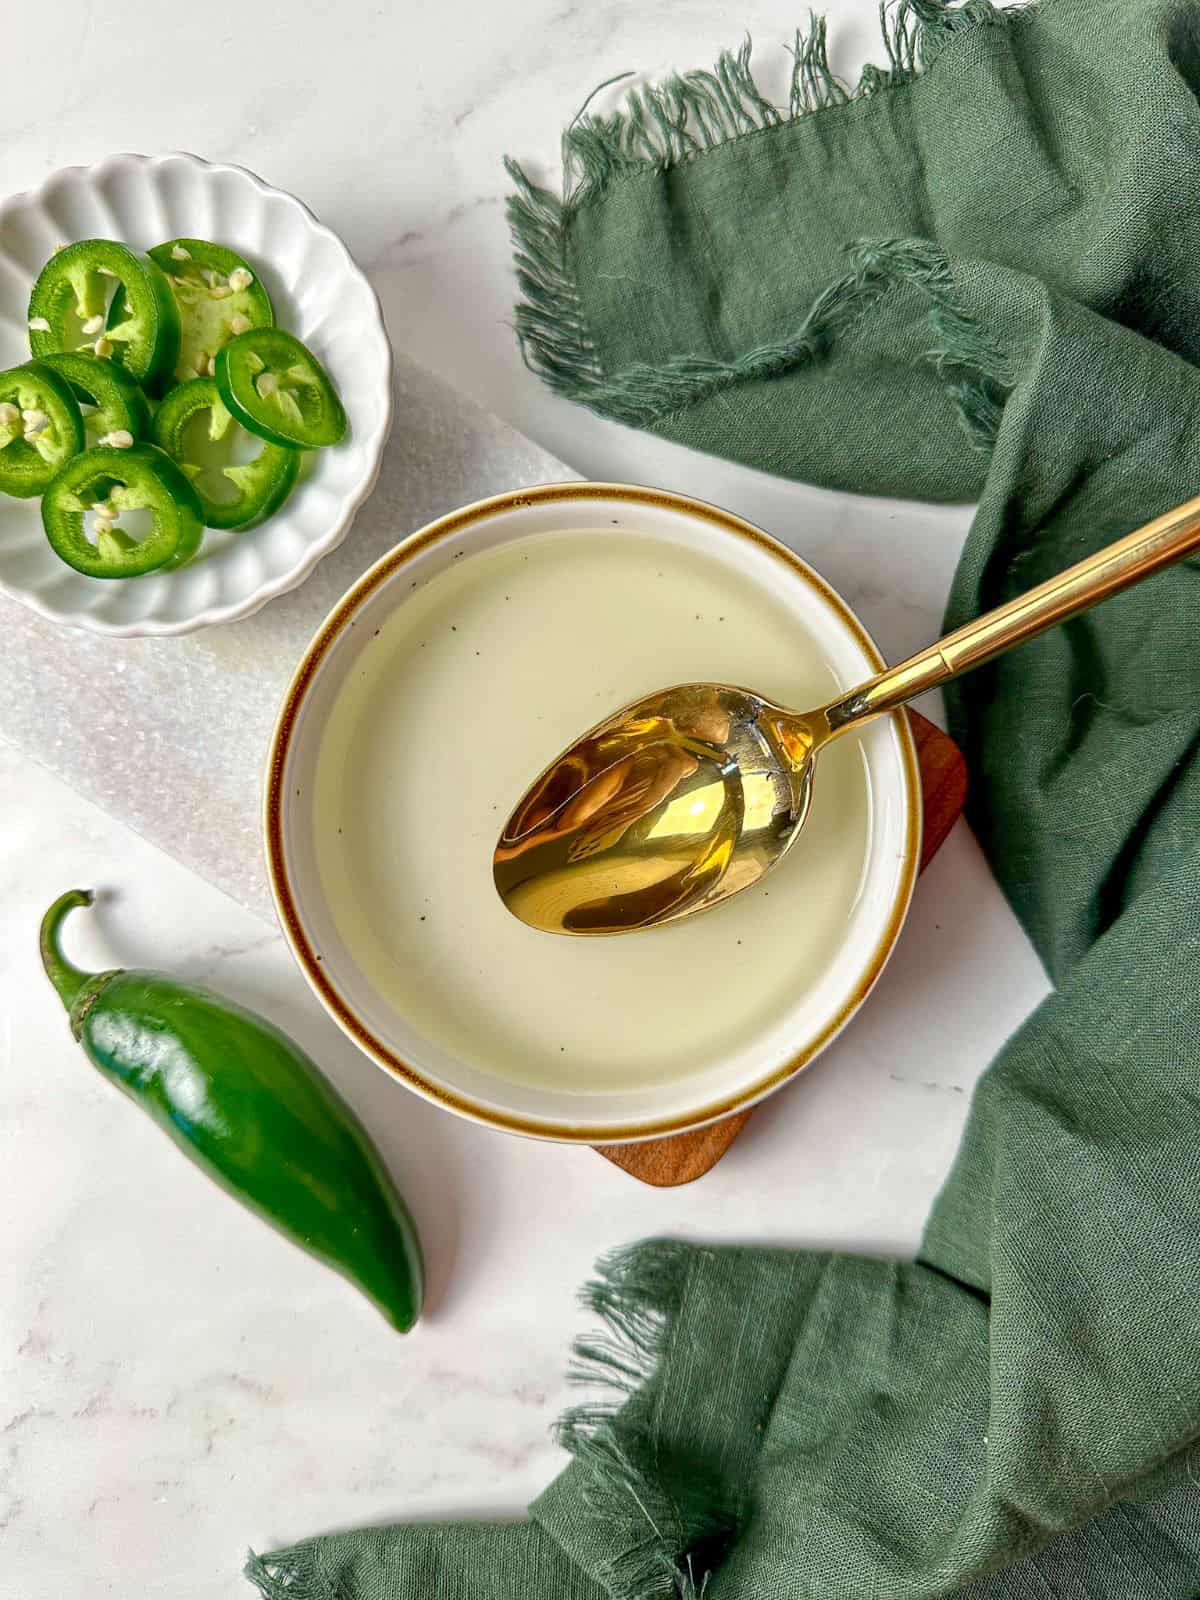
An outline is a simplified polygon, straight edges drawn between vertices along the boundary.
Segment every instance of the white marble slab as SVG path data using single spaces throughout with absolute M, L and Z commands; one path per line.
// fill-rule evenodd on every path
M 647 1191 L 590 1154 L 493 1136 L 431 1109 L 387 1081 L 320 1015 L 271 926 L 12 749 L 0 749 L 0 1435 L 0 1600 L 59 1600 L 68 1595 L 204 1600 L 238 1595 L 242 1546 L 287 1541 L 322 1527 L 451 1512 L 518 1511 L 557 1468 L 547 1426 L 562 1402 L 565 1346 L 579 1324 L 573 1292 L 601 1248 L 653 1231 L 908 1251 L 952 1155 L 972 1084 L 999 1043 L 1044 992 L 1044 978 L 966 832 L 957 831 L 923 881 L 901 947 L 867 1009 L 807 1077 L 760 1111 L 725 1163 L 697 1186 L 672 1192 Z M 373 0 L 155 7 L 123 0 L 64 0 L 49 31 L 44 10 L 16 7 L 5 18 L 0 193 L 30 185 L 57 166 L 124 149 L 184 148 L 245 162 L 303 197 L 346 238 L 381 290 L 394 342 L 584 474 L 678 486 L 728 505 L 785 537 L 848 595 L 891 655 L 933 636 L 968 514 L 856 499 L 780 483 L 611 426 L 549 397 L 519 365 L 507 323 L 511 294 L 498 155 L 506 149 L 552 164 L 558 131 L 594 82 L 624 68 L 703 64 L 750 28 L 777 89 L 787 76 L 782 43 L 800 16 L 763 1 L 677 0 L 668 8 L 606 0 L 380 6 Z M 370 1122 L 410 1196 L 431 1257 L 431 1318 L 403 1343 L 352 1292 L 213 1191 L 79 1056 L 34 957 L 36 921 L 52 896 L 77 881 L 119 891 L 75 936 L 80 958 L 166 965 L 258 1006 L 307 1043 Z M 206 806 L 224 821 L 248 775 L 208 748 L 203 792 L 182 796 L 175 854 L 193 859 Z M 875 49 L 875 0 L 832 0 L 834 56 L 850 69 Z M 264 649 L 233 628 L 209 642 L 265 708 Z M 136 47 L 136 81 L 115 93 L 112 58 Z M 104 759 L 86 781 L 109 805 L 118 770 Z M 285 611 L 261 625 L 283 651 Z M 334 591 L 339 570 L 328 562 L 311 582 Z M 9 671 L 22 630 L 14 628 L 0 656 Z M 254 885 L 226 883 L 248 901 Z
M 335 603 L 357 577 L 406 535 L 454 507 L 512 488 L 578 476 L 541 448 L 419 366 L 400 356 L 394 381 L 395 424 L 376 487 L 343 543 L 321 562 L 305 583 L 244 621 L 169 639 L 113 639 L 58 627 L 8 597 L 0 597 L 5 669 L 0 675 L 0 735 L 65 779 L 69 784 L 268 919 L 272 904 L 262 866 L 260 783 L 265 755 L 281 700 L 303 650 Z

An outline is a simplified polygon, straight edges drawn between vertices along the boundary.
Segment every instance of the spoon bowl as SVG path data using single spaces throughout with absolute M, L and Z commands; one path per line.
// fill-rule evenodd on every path
M 757 882 L 785 852 L 804 823 L 811 801 L 814 730 L 802 719 L 750 690 L 707 682 L 665 689 L 629 704 L 584 735 L 541 774 L 509 818 L 493 856 L 493 873 L 502 900 L 523 921 L 544 931 L 581 935 L 610 934 L 665 923 L 709 907 Z

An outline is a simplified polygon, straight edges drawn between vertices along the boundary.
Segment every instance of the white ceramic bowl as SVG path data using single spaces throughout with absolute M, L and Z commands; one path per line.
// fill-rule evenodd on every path
M 261 526 L 240 534 L 207 531 L 199 556 L 179 571 L 120 581 L 94 579 L 77 573 L 53 555 L 42 530 L 37 501 L 0 500 L 0 589 L 53 621 L 117 636 L 179 634 L 248 616 L 270 599 L 295 587 L 344 536 L 376 480 L 391 421 L 391 351 L 376 295 L 340 240 L 300 202 L 239 168 L 177 153 L 161 156 L 117 155 L 92 166 L 60 169 L 38 189 L 0 203 L 0 369 L 29 359 L 26 322 L 29 293 L 37 274 L 57 245 L 88 237 L 108 237 L 142 250 L 179 235 L 206 238 L 233 248 L 259 270 L 272 298 L 278 323 L 309 344 L 330 372 L 340 392 L 351 427 L 344 443 L 311 456 L 306 476 L 280 512 Z
M 499 1077 L 449 1050 L 390 1004 L 348 948 L 321 882 L 317 764 L 319 747 L 340 690 L 370 663 L 362 655 L 385 622 L 403 627 L 403 607 L 429 580 L 469 556 L 524 536 L 612 528 L 699 551 L 784 606 L 782 628 L 813 639 L 842 689 L 863 681 L 883 665 L 873 643 L 845 604 L 796 556 L 745 521 L 687 497 L 622 485 L 566 484 L 517 491 L 468 506 L 416 533 L 374 565 L 350 590 L 315 635 L 288 690 L 274 734 L 265 781 L 265 841 L 270 880 L 282 927 L 305 977 L 333 1017 L 366 1053 L 410 1088 L 460 1114 L 495 1127 L 553 1140 L 599 1143 L 634 1142 L 697 1126 L 750 1106 L 793 1076 L 839 1032 L 864 999 L 888 960 L 908 908 L 920 852 L 919 775 L 906 717 L 882 718 L 859 735 L 871 819 L 851 911 L 819 977 L 785 979 L 784 1002 L 765 1023 L 670 1081 L 588 1093 Z M 487 926 L 451 934 L 451 959 L 486 962 Z M 627 945 L 640 940 L 643 961 L 653 941 L 678 941 L 683 928 L 667 928 L 615 941 Z M 568 945 L 585 964 L 597 951 L 596 941 L 562 940 L 520 929 L 527 938 Z M 354 834 L 368 841 L 400 826 L 390 810 Z M 485 838 L 479 873 L 487 879 L 485 921 L 495 910 Z M 758 916 L 747 899 L 706 914 L 707 920 L 729 916 L 734 905 Z M 654 628 L 651 602 L 628 626 Z M 401 760 L 421 759 L 401 728 Z M 779 908 L 784 937 L 794 925 L 787 905 Z M 360 780 L 337 765 L 338 787 Z M 430 849 L 454 848 L 455 841 L 433 837 Z M 424 902 L 405 908 L 405 916 L 432 908 Z M 730 963 L 729 982 L 737 982 L 736 960 Z M 787 884 L 785 862 L 775 886 Z

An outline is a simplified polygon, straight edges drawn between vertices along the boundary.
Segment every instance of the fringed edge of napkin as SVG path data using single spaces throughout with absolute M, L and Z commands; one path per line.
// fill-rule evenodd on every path
M 709 1550 L 720 1547 L 734 1530 L 728 1517 L 716 1506 L 709 1485 L 697 1476 L 670 1489 L 646 1475 L 634 1462 L 622 1435 L 639 1433 L 648 1420 L 622 1415 L 627 1401 L 654 1380 L 682 1310 L 689 1274 L 705 1250 L 676 1240 L 651 1240 L 614 1250 L 597 1261 L 596 1276 L 579 1292 L 582 1306 L 601 1320 L 605 1330 L 574 1341 L 570 1380 L 611 1392 L 611 1398 L 590 1401 L 568 1409 L 557 1424 L 556 1437 L 588 1475 L 582 1501 L 588 1514 L 604 1526 L 614 1554 L 594 1574 L 614 1600 L 649 1600 L 654 1597 L 701 1600 L 710 1572 Z
M 828 63 L 826 20 L 815 16 L 807 33 L 796 32 L 789 106 L 786 113 L 763 96 L 752 74 L 750 39 L 736 52 L 724 51 L 713 70 L 689 72 L 633 89 L 622 108 L 609 115 L 588 113 L 586 103 L 562 138 L 563 182 L 560 196 L 532 182 L 520 164 L 509 157 L 504 164 L 517 188 L 506 206 L 521 299 L 513 318 L 524 361 L 552 390 L 619 422 L 646 428 L 735 382 L 772 376 L 818 358 L 838 332 L 851 325 L 893 280 L 914 275 L 894 252 L 907 249 L 909 269 L 919 241 L 886 241 L 861 247 L 857 266 L 818 297 L 793 336 L 751 350 L 729 362 L 681 355 L 656 366 L 634 364 L 615 374 L 605 373 L 589 330 L 571 255 L 570 222 L 579 208 L 599 198 L 614 179 L 669 169 L 734 141 L 905 86 L 920 76 L 946 47 L 968 31 L 1025 18 L 1036 9 L 1037 0 L 1001 6 L 987 0 L 882 0 L 879 17 L 888 66 L 867 65 L 853 89 L 844 84 Z M 996 419 L 988 402 L 979 416 L 974 396 L 961 410 L 968 432 L 984 445 L 993 441 Z M 927 278 L 946 262 L 930 244 L 927 260 L 917 268 Z M 936 364 L 959 363 L 960 352 L 950 347 L 932 353 Z
M 250 1550 L 243 1570 L 244 1576 L 257 1587 L 264 1600 L 329 1600 L 329 1588 L 319 1578 L 314 1557 L 308 1545 L 301 1545 L 262 1556 Z
M 637 1468 L 622 1437 L 640 1424 L 619 1417 L 627 1401 L 654 1379 L 682 1310 L 689 1272 L 706 1251 L 676 1240 L 648 1240 L 610 1252 L 597 1262 L 595 1277 L 580 1290 L 580 1303 L 604 1324 L 603 1332 L 582 1336 L 573 1344 L 569 1376 L 574 1382 L 609 1391 L 610 1398 L 589 1401 L 564 1411 L 554 1433 L 588 1476 L 581 1502 L 587 1515 L 600 1519 L 615 1551 L 598 1576 L 614 1600 L 702 1600 L 710 1563 L 705 1551 L 733 1531 L 727 1518 L 716 1512 L 706 1483 L 693 1478 L 684 1490 L 669 1491 Z M 333 1600 L 341 1590 L 327 1581 L 318 1564 L 319 1538 L 262 1555 L 250 1550 L 243 1571 L 265 1600 Z

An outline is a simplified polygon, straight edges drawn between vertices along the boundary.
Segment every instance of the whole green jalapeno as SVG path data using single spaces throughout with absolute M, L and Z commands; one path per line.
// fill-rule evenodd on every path
M 62 921 L 73 908 L 92 903 L 91 891 L 72 890 L 57 898 L 41 924 L 41 957 L 46 972 L 69 1013 L 72 1031 L 94 1065 L 137 1102 L 201 1170 L 295 1243 L 357 1285 L 399 1332 L 408 1331 L 420 1312 L 423 1280 L 420 1246 L 408 1212 L 363 1126 L 306 1054 L 267 1020 L 209 991 L 152 971 L 82 972 L 64 957 L 60 942 Z

